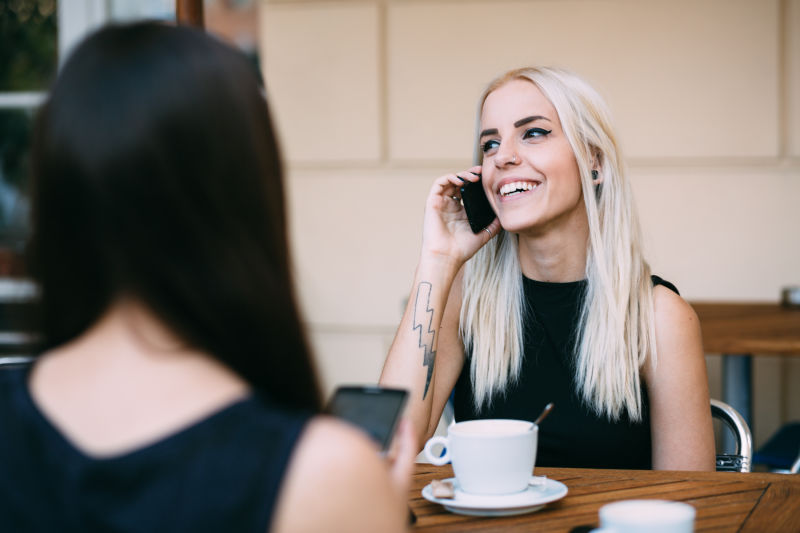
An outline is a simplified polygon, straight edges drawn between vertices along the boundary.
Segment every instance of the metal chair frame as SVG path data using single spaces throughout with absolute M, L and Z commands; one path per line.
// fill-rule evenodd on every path
M 711 399 L 711 409 L 712 417 L 721 420 L 733 433 L 736 440 L 737 448 L 735 454 L 717 454 L 716 459 L 716 471 L 726 471 L 747 472 L 751 471 L 753 453 L 752 434 L 744 418 L 731 406 L 719 400 Z
M 7 366 L 22 365 L 26 365 L 32 363 L 35 357 L 24 355 L 5 355 L 0 357 L 0 367 Z

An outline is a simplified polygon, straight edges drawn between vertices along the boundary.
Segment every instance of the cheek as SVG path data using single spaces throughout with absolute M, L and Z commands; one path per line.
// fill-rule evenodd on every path
M 557 178 L 561 186 L 571 191 L 574 189 L 581 191 L 581 185 L 579 169 L 576 161 L 571 151 L 566 151 L 552 158 L 550 165 L 551 175 Z

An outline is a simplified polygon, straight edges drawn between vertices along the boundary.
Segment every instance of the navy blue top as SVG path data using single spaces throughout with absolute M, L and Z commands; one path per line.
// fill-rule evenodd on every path
M 483 418 L 535 419 L 548 402 L 555 403 L 553 411 L 542 423 L 539 429 L 536 466 L 639 469 L 651 469 L 651 443 L 649 409 L 646 387 L 642 380 L 643 414 L 641 422 L 632 422 L 625 413 L 616 421 L 610 421 L 604 416 L 595 414 L 579 397 L 575 381 L 574 348 L 580 309 L 586 288 L 586 281 L 566 283 L 546 283 L 523 278 L 526 311 L 523 320 L 524 333 L 523 362 L 518 380 L 509 386 L 504 394 L 495 395 L 490 406 L 478 410 L 474 408 L 469 358 L 465 363 L 455 388 L 454 399 L 455 420 L 459 421 Z M 653 284 L 665 286 L 678 293 L 673 284 L 652 275 Z
M 30 396 L 27 384 L 29 369 L 0 370 L 0 530 L 19 532 L 184 532 L 267 532 L 270 526 L 275 503 L 289 458 L 308 417 L 303 414 L 289 414 L 267 404 L 254 395 L 225 407 L 210 416 L 155 443 L 121 455 L 100 459 L 89 457 L 74 447 L 41 413 Z

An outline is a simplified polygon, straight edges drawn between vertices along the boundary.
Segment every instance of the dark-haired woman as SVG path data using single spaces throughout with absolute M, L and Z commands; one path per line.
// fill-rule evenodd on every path
M 197 30 L 147 23 L 103 29 L 86 40 L 65 65 L 38 119 L 32 154 L 34 173 L 31 269 L 41 288 L 44 352 L 30 369 L 0 371 L 0 522 L 6 531 L 398 531 L 405 526 L 407 480 L 415 452 L 409 425 L 400 431 L 397 461 L 388 469 L 368 440 L 355 430 L 318 415 L 320 398 L 290 279 L 281 169 L 269 115 L 254 72 L 245 57 Z

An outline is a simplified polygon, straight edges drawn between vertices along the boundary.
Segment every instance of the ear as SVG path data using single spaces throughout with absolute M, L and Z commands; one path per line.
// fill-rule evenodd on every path
M 593 152 L 593 156 L 591 162 L 591 169 L 592 181 L 594 185 L 600 185 L 603 181 L 603 177 L 601 172 L 602 168 L 602 158 L 600 152 Z

